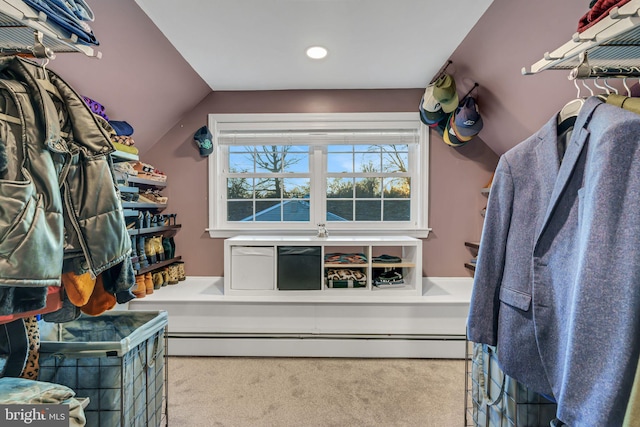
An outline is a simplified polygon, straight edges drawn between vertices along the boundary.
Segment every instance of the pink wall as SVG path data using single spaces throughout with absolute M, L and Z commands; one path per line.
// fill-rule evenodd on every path
M 544 57 L 544 53 L 555 50 L 571 39 L 572 34 L 576 32 L 578 20 L 588 9 L 589 2 L 584 0 L 557 1 L 553 0 L 495 0 L 452 55 L 452 71 L 457 81 L 474 81 L 480 83 L 479 94 L 485 126 L 479 135 L 498 155 L 503 153 L 535 132 L 570 100 L 576 98 L 576 88 L 568 79 L 569 71 L 551 70 L 527 76 L 521 74 L 521 67 L 529 67 Z M 585 89 L 582 96 L 586 96 Z
M 180 55 L 173 46 L 133 0 L 90 1 L 96 20 L 90 24 L 100 44 L 96 49 L 102 53 L 102 59 L 91 58 L 79 53 L 59 53 L 48 65 L 80 93 L 90 97 L 103 104 L 110 119 L 126 121 L 132 125 L 135 131 L 133 136 L 137 146 L 142 152 L 155 144 L 180 118 L 187 113 L 211 91 L 209 87 Z
M 152 164 L 168 175 L 168 188 L 162 192 L 170 198 L 167 212 L 177 212 L 182 229 L 176 236 L 177 252 L 185 259 L 187 275 L 223 275 L 223 239 L 210 239 L 205 229 L 208 225 L 207 160 L 200 157 L 193 140 L 193 133 L 201 126 L 207 124 L 208 113 L 276 113 L 297 112 L 301 113 L 344 112 L 384 112 L 415 111 L 424 89 L 400 89 L 396 90 L 319 90 L 297 91 L 223 92 L 213 92 L 187 115 L 154 146 L 142 156 L 142 160 Z M 430 222 L 433 232 L 424 245 L 424 276 L 467 276 L 471 274 L 462 265 L 472 256 L 464 244 L 464 240 L 479 240 L 482 222 L 480 211 L 486 204 L 486 197 L 480 194 L 480 189 L 489 179 L 497 163 L 497 156 L 478 138 L 464 147 L 456 149 L 447 146 L 437 134 L 432 131 L 430 158 Z

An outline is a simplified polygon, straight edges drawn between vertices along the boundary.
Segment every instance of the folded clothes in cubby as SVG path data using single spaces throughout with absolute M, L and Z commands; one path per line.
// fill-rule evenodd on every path
M 329 253 L 325 255 L 325 263 L 351 264 L 367 264 L 367 257 L 362 253 Z
M 401 258 L 396 256 L 385 254 L 381 254 L 383 255 L 377 256 L 372 258 L 372 262 L 379 263 L 399 263 L 401 262 Z
M 405 283 L 403 277 L 401 273 L 395 269 L 390 269 L 383 272 L 376 276 L 373 281 L 373 285 L 379 287 L 379 286 L 394 285 L 402 285 Z

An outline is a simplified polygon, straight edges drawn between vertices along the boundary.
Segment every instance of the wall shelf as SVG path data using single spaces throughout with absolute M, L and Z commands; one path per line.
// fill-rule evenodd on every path
M 163 235 L 177 232 L 183 225 L 179 224 L 178 225 L 174 225 L 153 227 L 137 229 L 129 229 L 128 231 L 130 236 L 143 235 L 154 235 L 163 234 Z
M 161 268 L 169 265 L 181 260 L 183 258 L 180 256 L 176 256 L 176 257 L 166 260 L 154 263 L 155 264 L 150 264 L 149 266 L 142 268 L 139 270 L 137 270 L 136 275 L 144 274 Z
M 115 157 L 121 160 L 137 161 L 139 160 L 139 156 L 135 154 L 126 152 L 124 151 L 117 150 L 113 152 L 112 151 L 111 156 Z
M 128 178 L 128 182 L 143 185 L 157 187 L 166 187 L 168 182 L 164 181 L 160 181 L 132 176 Z
M 80 52 L 91 57 L 101 58 L 101 52 L 95 50 L 89 46 L 78 42 L 76 36 L 47 21 L 47 15 L 35 10 L 20 0 L 0 0 L 0 50 L 5 53 L 14 51 L 27 52 L 34 46 L 34 31 L 38 31 L 43 34 L 42 44 L 54 52 Z
M 588 52 L 589 64 L 594 67 L 639 67 L 638 58 L 640 58 L 640 0 L 632 0 L 622 6 L 613 8 L 607 16 L 583 32 L 574 34 L 572 39 L 553 51 L 545 53 L 543 58 L 534 64 L 528 69 L 523 67 L 522 74 L 526 75 L 535 74 L 548 69 L 571 70 L 580 65 L 582 52 Z

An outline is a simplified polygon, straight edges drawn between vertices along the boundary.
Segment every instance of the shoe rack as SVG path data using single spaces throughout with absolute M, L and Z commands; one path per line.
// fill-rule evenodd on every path
M 177 222 L 176 214 L 164 214 L 167 204 L 154 201 L 144 197 L 145 193 L 149 190 L 157 194 L 167 186 L 167 182 L 135 176 L 127 176 L 125 184 L 118 185 L 121 196 L 123 210 L 128 227 L 128 232 L 132 240 L 132 258 L 136 275 L 140 275 L 162 269 L 180 261 L 183 257 L 176 255 L 173 237 L 182 227 Z M 138 155 L 116 150 L 112 155 L 113 162 L 138 161 Z M 149 240 L 161 238 L 161 244 L 164 256 L 160 256 L 160 251 L 154 251 L 154 256 L 148 255 Z

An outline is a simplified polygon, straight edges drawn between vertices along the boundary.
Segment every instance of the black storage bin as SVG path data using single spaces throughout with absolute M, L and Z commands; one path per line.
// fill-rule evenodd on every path
M 279 290 L 320 290 L 322 281 L 322 268 L 321 247 L 317 246 L 312 247 L 304 246 L 283 246 L 278 248 L 278 271 L 277 273 Z

